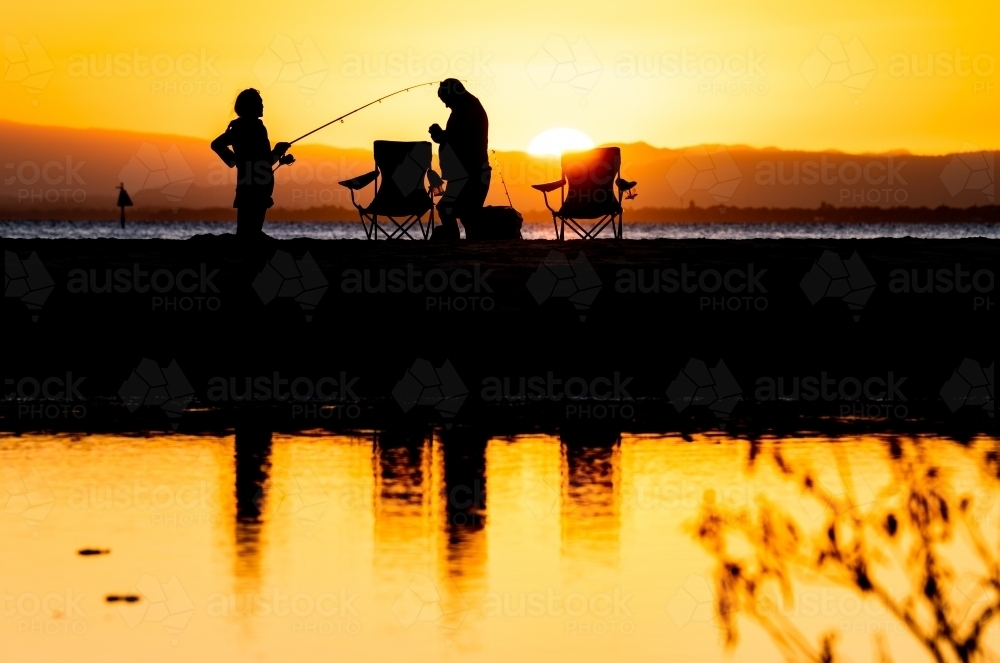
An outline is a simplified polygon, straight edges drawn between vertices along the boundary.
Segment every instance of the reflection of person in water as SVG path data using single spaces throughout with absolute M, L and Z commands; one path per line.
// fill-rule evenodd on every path
M 445 79 L 439 86 L 438 95 L 442 102 L 452 110 L 445 129 L 436 124 L 429 128 L 431 139 L 440 144 L 439 155 L 442 178 L 447 180 L 447 187 L 437 207 L 442 224 L 435 229 L 433 238 L 438 239 L 457 239 L 459 235 L 457 219 L 473 215 L 482 208 L 488 192 L 491 175 L 487 152 L 488 138 L 488 117 L 479 99 L 467 91 L 461 82 L 456 79 Z
M 234 109 L 239 118 L 230 122 L 225 132 L 211 143 L 211 147 L 230 168 L 237 167 L 237 179 L 236 194 L 233 206 L 237 209 L 237 235 L 240 239 L 252 240 L 261 236 L 266 210 L 274 205 L 272 197 L 274 186 L 273 164 L 277 162 L 284 164 L 293 163 L 294 157 L 285 154 L 290 147 L 289 143 L 279 142 L 272 151 L 266 128 L 261 120 L 264 111 L 262 98 L 257 90 L 252 88 L 241 91 L 235 101 Z

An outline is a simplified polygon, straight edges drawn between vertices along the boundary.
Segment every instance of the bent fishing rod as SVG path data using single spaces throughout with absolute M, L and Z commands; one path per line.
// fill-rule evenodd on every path
M 404 93 L 416 88 L 438 84 L 437 80 L 407 87 L 396 91 L 379 98 L 340 116 L 328 122 L 289 142 L 290 146 L 291 145 L 331 125 L 342 121 L 346 118 L 366 108 L 381 102 L 386 99 L 399 94 Z M 285 164 L 279 163 L 275 170 Z

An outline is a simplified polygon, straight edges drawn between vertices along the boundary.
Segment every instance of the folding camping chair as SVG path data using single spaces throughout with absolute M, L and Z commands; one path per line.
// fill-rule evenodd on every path
M 565 230 L 567 226 L 583 239 L 596 238 L 604 229 L 609 228 L 616 239 L 622 239 L 622 200 L 636 198 L 634 190 L 636 182 L 622 179 L 620 175 L 621 155 L 619 147 L 605 147 L 582 152 L 565 153 L 562 157 L 562 180 L 531 186 L 544 194 L 546 206 L 552 214 L 557 239 L 565 239 Z M 561 201 L 559 209 L 552 209 L 546 194 L 560 189 Z M 588 229 L 579 220 L 595 220 Z M 613 186 L 619 189 L 616 197 Z
M 434 209 L 431 197 L 425 185 L 425 177 L 431 165 L 431 143 L 425 142 L 374 141 L 375 171 L 338 183 L 350 190 L 352 203 L 357 208 L 368 239 L 377 240 L 380 232 L 386 239 L 416 238 L 409 232 L 413 230 L 427 240 L 434 226 Z M 375 182 L 375 192 L 371 203 L 364 208 L 355 199 L 355 192 L 368 186 Z

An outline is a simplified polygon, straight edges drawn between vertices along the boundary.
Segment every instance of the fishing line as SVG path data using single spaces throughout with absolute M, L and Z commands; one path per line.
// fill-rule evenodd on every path
M 379 98 L 340 116 L 308 132 L 289 142 L 290 145 L 331 125 L 342 121 L 351 115 L 391 97 L 408 91 L 413 89 L 431 85 L 439 84 L 438 80 L 410 86 L 396 91 Z M 280 164 L 273 170 L 275 171 L 284 164 Z
M 500 167 L 499 161 L 496 155 L 496 150 L 491 150 L 493 155 L 495 164 L 499 175 L 510 207 L 513 208 L 513 205 L 507 188 L 505 182 L 502 171 Z

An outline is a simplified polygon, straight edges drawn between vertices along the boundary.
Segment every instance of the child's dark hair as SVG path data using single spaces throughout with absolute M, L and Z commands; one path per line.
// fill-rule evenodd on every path
M 263 103 L 262 98 L 258 90 L 251 87 L 240 92 L 237 96 L 234 105 L 234 110 L 238 116 L 242 117 L 247 116 L 254 116 L 259 108 Z

